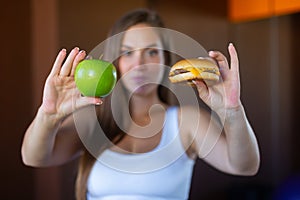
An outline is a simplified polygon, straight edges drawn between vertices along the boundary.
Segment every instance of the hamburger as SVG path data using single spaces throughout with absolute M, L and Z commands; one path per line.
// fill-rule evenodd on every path
M 220 72 L 218 67 L 214 60 L 208 58 L 200 57 L 198 58 L 187 59 L 181 60 L 179 61 L 172 66 L 169 73 L 169 80 L 173 83 L 185 83 L 192 84 L 193 79 L 194 80 L 202 80 L 206 83 L 210 85 L 218 82 L 220 78 Z

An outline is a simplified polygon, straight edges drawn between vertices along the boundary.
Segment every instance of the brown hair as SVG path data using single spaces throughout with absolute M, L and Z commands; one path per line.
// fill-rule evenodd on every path
M 108 35 L 110 37 L 125 31 L 134 25 L 141 23 L 148 24 L 152 27 L 159 27 L 163 28 L 164 25 L 161 19 L 157 13 L 151 10 L 145 9 L 138 9 L 128 13 L 121 18 L 115 23 Z M 125 134 L 119 127 L 115 122 L 123 120 L 122 124 L 127 122 L 123 121 L 127 118 L 122 117 L 122 114 L 118 115 L 119 119 L 114 119 L 111 107 L 111 94 L 103 100 L 103 105 L 97 107 L 97 114 L 99 123 L 105 135 L 113 144 L 117 144 L 122 139 Z M 80 160 L 76 183 L 76 199 L 81 200 L 86 199 L 87 186 L 87 182 L 89 174 L 96 159 L 88 150 L 85 150 Z M 118 56 L 120 53 L 121 42 L 122 37 L 118 39 L 110 42 L 109 46 L 104 53 L 103 59 L 112 60 L 118 71 Z M 163 102 L 169 104 L 176 104 L 176 102 L 171 102 L 171 99 L 175 99 L 170 95 L 172 95 L 167 88 L 160 85 L 158 88 L 158 95 Z M 122 110 L 122 106 L 128 97 L 127 98 L 125 90 L 123 94 L 118 94 L 118 100 L 123 101 L 118 104 L 116 104 L 120 106 L 120 111 Z M 169 51 L 164 51 L 165 65 L 171 65 L 171 57 Z M 100 149 L 98 150 L 99 154 L 111 145 L 106 143 L 101 145 Z M 168 49 L 168 42 L 161 36 L 164 49 Z M 165 71 L 164 79 L 167 79 L 167 72 Z M 123 95 L 124 97 L 119 98 L 119 95 Z

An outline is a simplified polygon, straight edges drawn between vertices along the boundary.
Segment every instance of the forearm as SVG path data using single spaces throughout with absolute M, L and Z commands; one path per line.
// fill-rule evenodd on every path
M 225 116 L 224 125 L 224 129 L 226 138 L 228 157 L 230 165 L 234 171 L 239 174 L 248 175 L 252 175 L 256 173 L 258 169 L 260 160 L 259 154 L 259 150 L 256 138 L 254 133 L 248 121 L 243 107 L 239 106 L 238 108 L 227 110 L 220 115 Z
M 23 161 L 26 165 L 35 166 L 42 166 L 50 164 L 51 157 L 54 147 L 56 135 L 59 128 L 61 122 L 56 120 L 49 115 L 43 113 L 42 109 L 39 109 L 35 118 L 31 124 L 26 131 L 23 142 L 22 147 L 22 157 Z

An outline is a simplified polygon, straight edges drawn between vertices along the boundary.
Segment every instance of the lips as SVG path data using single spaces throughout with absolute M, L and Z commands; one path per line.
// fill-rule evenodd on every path
M 132 81 L 137 84 L 147 83 L 145 82 L 147 82 L 145 77 L 143 76 L 134 76 L 133 78 L 132 76 Z

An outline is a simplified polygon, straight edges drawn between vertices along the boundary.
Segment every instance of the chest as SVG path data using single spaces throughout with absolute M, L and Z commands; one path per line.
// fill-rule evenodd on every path
M 126 134 L 120 142 L 111 148 L 111 150 L 118 152 L 130 154 L 131 153 L 145 153 L 150 151 L 154 149 L 158 146 L 161 140 L 166 121 L 164 114 L 158 114 L 149 119 L 144 120 L 142 119 L 135 119 L 135 121 L 130 124 L 126 130 L 123 130 Z
M 173 162 L 166 163 L 149 171 L 146 169 L 143 160 L 144 158 L 127 155 L 127 163 L 122 163 L 122 166 L 127 165 L 131 165 L 131 168 L 139 168 L 140 172 L 135 172 L 124 170 L 124 168 L 117 167 L 116 162 L 112 166 L 106 162 L 97 161 L 93 167 L 88 180 L 88 195 L 95 197 L 113 197 L 114 195 L 125 196 L 153 197 L 151 198 L 158 197 L 165 199 L 187 199 L 189 192 L 194 162 L 185 155 L 181 156 Z M 155 156 L 151 162 L 152 163 L 160 162 L 160 157 Z M 118 159 L 123 161 L 123 158 Z M 142 197 L 137 199 L 143 199 Z M 142 170 L 144 167 L 145 171 Z
M 146 137 L 138 137 L 131 135 L 125 135 L 123 139 L 116 145 L 112 147 L 111 146 L 111 150 L 116 152 L 123 153 L 131 154 L 132 153 L 144 153 L 149 152 L 156 148 L 159 144 L 161 139 L 162 133 L 162 131 L 160 131 L 160 132 L 152 136 Z

